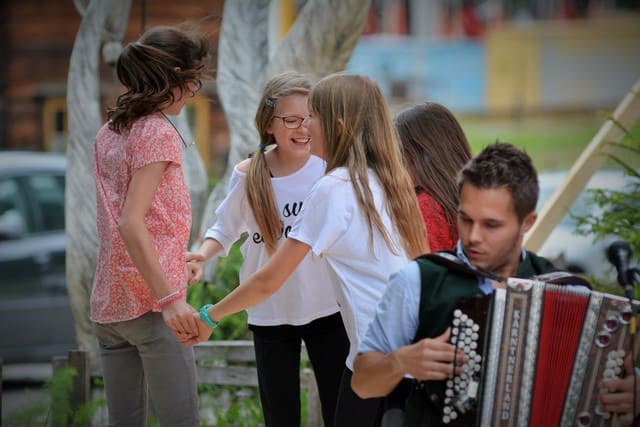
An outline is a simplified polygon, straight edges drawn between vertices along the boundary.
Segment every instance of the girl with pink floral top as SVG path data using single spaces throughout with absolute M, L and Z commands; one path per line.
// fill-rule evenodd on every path
M 209 43 L 205 35 L 189 30 L 172 27 L 154 27 L 143 34 L 138 41 L 127 45 L 120 54 L 117 64 L 117 75 L 126 90 L 118 99 L 116 106 L 108 111 L 109 120 L 97 134 L 94 147 L 94 167 L 96 187 L 99 252 L 91 299 L 91 317 L 94 322 L 100 350 L 110 426 L 146 426 L 148 394 L 161 426 L 199 426 L 193 349 L 181 346 L 171 330 L 197 335 L 197 326 L 184 315 L 194 310 L 186 302 L 187 272 L 185 268 L 185 256 L 191 224 L 190 200 L 181 165 L 184 142 L 165 115 L 177 115 L 201 85 L 201 79 L 208 76 Z

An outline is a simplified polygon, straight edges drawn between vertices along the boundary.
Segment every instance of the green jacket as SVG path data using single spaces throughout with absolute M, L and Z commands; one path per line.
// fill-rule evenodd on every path
M 420 270 L 421 280 L 421 295 L 420 300 L 419 323 L 414 342 L 418 341 L 424 338 L 434 338 L 444 333 L 451 323 L 451 317 L 454 307 L 460 300 L 482 295 L 478 285 L 478 276 L 474 271 L 467 267 L 446 266 L 437 261 L 433 256 L 428 255 L 416 259 Z M 418 384 L 407 399 L 405 418 L 405 426 L 442 426 L 440 410 L 444 393 L 444 381 L 426 381 Z M 516 277 L 527 278 L 557 270 L 549 261 L 531 252 L 527 252 L 525 259 L 518 267 Z

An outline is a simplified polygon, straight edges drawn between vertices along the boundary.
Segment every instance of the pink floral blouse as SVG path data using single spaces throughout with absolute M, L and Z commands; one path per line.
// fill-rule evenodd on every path
M 94 170 L 96 186 L 97 212 L 97 226 L 99 242 L 98 261 L 90 300 L 92 320 L 99 323 L 109 323 L 134 319 L 151 310 L 160 311 L 149 286 L 133 264 L 118 230 L 118 224 L 130 180 L 135 171 L 154 162 L 166 161 L 170 162 L 156 190 L 152 204 L 144 219 L 163 270 L 174 290 L 181 290 L 186 293 L 187 276 L 185 258 L 191 222 L 190 200 L 182 169 L 182 151 L 181 140 L 173 127 L 160 115 L 150 115 L 137 120 L 129 130 L 120 135 L 110 130 L 106 123 L 97 134 L 94 146 Z

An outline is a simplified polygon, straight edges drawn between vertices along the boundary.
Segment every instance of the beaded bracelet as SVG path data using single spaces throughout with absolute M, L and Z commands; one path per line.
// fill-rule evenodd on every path
M 157 300 L 158 305 L 162 308 L 169 303 L 170 303 L 181 298 L 182 295 L 180 290 L 171 293 Z

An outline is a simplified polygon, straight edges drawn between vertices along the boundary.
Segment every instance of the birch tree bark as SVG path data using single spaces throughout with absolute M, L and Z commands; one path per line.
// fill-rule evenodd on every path
M 89 315 L 89 300 L 97 259 L 98 245 L 96 227 L 96 208 L 93 172 L 93 140 L 103 122 L 100 105 L 100 49 L 104 45 L 103 55 L 114 63 L 122 48 L 121 42 L 128 23 L 131 0 L 73 0 L 82 18 L 71 55 L 67 87 L 67 97 L 69 121 L 68 168 L 66 178 L 66 199 L 65 203 L 67 248 L 66 269 L 68 291 L 76 328 L 76 334 L 79 348 L 89 352 L 92 372 L 98 372 L 97 349 Z M 196 148 L 189 146 L 183 149 L 183 167 L 191 199 L 193 216 L 192 239 L 197 232 L 203 213 L 208 181 L 205 166 Z M 189 144 L 194 139 L 184 111 L 172 121 L 184 140 Z
M 233 166 L 255 150 L 259 141 L 253 122 L 262 84 L 270 76 L 286 70 L 295 70 L 307 73 L 318 78 L 344 69 L 361 34 L 372 0 L 310 0 L 299 2 L 300 10 L 293 26 L 271 55 L 269 53 L 269 35 L 274 33 L 269 28 L 269 0 L 227 0 L 224 6 L 219 48 L 217 85 L 221 103 L 225 111 L 230 133 L 230 148 L 226 171 L 222 179 L 210 195 L 205 208 L 199 235 L 203 235 L 207 228 L 215 223 L 215 210 L 226 194 L 228 182 Z M 210 281 L 216 262 L 208 264 L 205 270 L 205 279 Z
M 202 142 L 194 140 L 193 133 L 188 123 L 186 109 L 183 108 L 182 112 L 177 116 L 169 118 L 176 128 L 187 145 L 182 152 L 183 170 L 190 195 L 192 214 L 192 225 L 190 235 L 190 243 L 195 240 L 203 216 L 208 188 L 208 177 L 206 168 L 197 148 L 197 144 Z
M 77 339 L 79 348 L 89 352 L 92 372 L 96 372 L 98 368 L 97 348 L 89 315 L 89 299 L 97 256 L 96 208 L 93 172 L 93 140 L 102 123 L 100 104 L 100 87 L 99 72 L 101 44 L 106 40 L 121 40 L 128 21 L 131 0 L 74 0 L 82 19 L 71 55 L 67 85 L 67 93 L 69 140 L 67 151 L 68 161 L 65 202 L 67 247 L 66 252 L 66 268 L 67 286 L 76 328 Z

